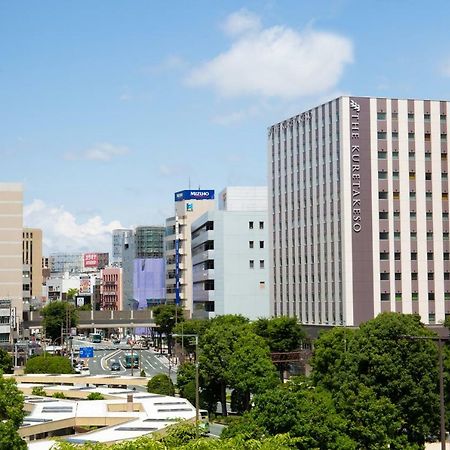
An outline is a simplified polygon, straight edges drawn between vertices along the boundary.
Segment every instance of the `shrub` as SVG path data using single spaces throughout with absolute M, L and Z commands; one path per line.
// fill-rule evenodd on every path
M 52 394 L 52 397 L 55 398 L 66 399 L 66 397 L 64 393 L 62 392 L 56 392 Z
M 105 398 L 101 393 L 95 392 L 91 392 L 87 397 L 88 400 L 104 400 Z
M 50 355 L 44 354 L 46 355 L 37 356 L 29 359 L 26 365 L 25 370 L 26 374 L 36 373 L 53 374 L 68 374 L 73 373 L 73 369 L 70 361 L 67 357 Z
M 47 396 L 47 394 L 44 389 L 40 386 L 36 386 L 32 388 L 32 395 L 41 396 Z
M 146 374 L 144 369 L 143 368 L 140 372 L 140 376 L 142 377 L 146 377 Z
M 148 392 L 162 395 L 166 395 L 171 396 L 175 395 L 175 388 L 171 379 L 167 375 L 163 374 L 158 374 L 150 379 L 147 385 L 147 390 Z

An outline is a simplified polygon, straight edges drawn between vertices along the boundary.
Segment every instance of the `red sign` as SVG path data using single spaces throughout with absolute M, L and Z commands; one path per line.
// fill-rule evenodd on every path
M 88 253 L 84 254 L 84 267 L 98 267 L 98 254 L 96 253 Z

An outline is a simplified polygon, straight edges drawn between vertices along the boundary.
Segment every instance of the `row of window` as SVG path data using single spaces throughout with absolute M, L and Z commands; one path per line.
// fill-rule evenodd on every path
M 388 199 L 388 192 L 386 191 L 380 191 L 378 197 L 381 201 L 383 199 Z M 412 199 L 416 199 L 416 192 L 410 190 L 409 194 L 409 198 Z M 393 192 L 393 199 L 395 200 L 399 200 L 400 198 L 400 193 L 398 192 Z M 448 200 L 448 193 L 443 192 L 442 195 L 442 200 Z M 432 197 L 432 192 L 426 192 L 425 195 L 426 198 L 431 199 Z
M 380 273 L 380 280 L 385 281 L 391 280 L 390 279 L 390 273 L 388 272 L 382 272 L 384 273 Z M 427 275 L 427 279 L 430 281 L 434 280 L 434 272 L 428 272 Z M 411 280 L 416 281 L 414 280 L 418 280 L 418 274 L 417 272 L 413 272 L 412 274 L 411 272 Z M 396 271 L 394 280 L 401 280 L 402 276 L 401 272 L 397 272 Z M 450 273 L 448 272 L 444 272 L 444 280 L 450 280 Z
M 250 269 L 254 269 L 255 267 L 255 261 L 253 260 L 249 260 L 249 267 Z M 265 267 L 265 261 L 263 260 L 259 260 L 259 267 L 260 269 L 264 269 Z
M 380 140 L 386 140 L 387 138 L 387 132 L 383 131 L 378 131 L 377 134 L 377 139 Z M 393 140 L 398 140 L 399 138 L 399 133 L 396 131 L 392 131 L 391 136 Z M 427 142 L 431 141 L 431 134 L 429 133 L 424 133 L 424 140 Z M 447 140 L 447 134 L 445 133 L 440 133 L 440 140 L 446 142 Z M 415 138 L 415 132 L 408 132 L 408 139 L 410 140 L 414 140 Z
M 389 232 L 384 231 L 379 233 L 379 239 L 382 240 L 388 240 L 389 238 Z M 449 239 L 449 232 L 442 232 L 442 237 L 444 241 L 448 241 Z M 413 241 L 417 239 L 417 232 L 413 231 L 410 232 L 410 237 Z M 433 234 L 433 232 L 426 232 L 427 240 L 432 240 L 434 239 Z M 400 239 L 401 235 L 399 231 L 396 231 L 392 234 L 394 235 L 394 239 Z
M 390 293 L 381 293 L 380 296 L 380 300 L 383 301 L 390 301 L 391 297 Z M 412 294 L 411 292 L 411 298 L 414 302 L 419 300 L 419 295 L 417 292 L 413 292 Z M 434 301 L 435 299 L 435 293 L 429 292 L 428 295 L 428 300 L 430 301 Z M 398 301 L 402 301 L 402 293 L 395 293 L 395 300 Z M 444 299 L 446 300 L 450 300 L 450 292 L 445 292 L 444 295 Z
M 254 223 L 253 221 L 249 221 L 249 229 L 254 229 Z M 259 224 L 259 229 L 264 229 L 264 221 L 260 221 Z
M 386 120 L 387 116 L 386 112 L 377 112 L 377 120 Z M 430 122 L 431 118 L 431 117 L 430 113 L 424 113 L 424 121 L 426 122 Z M 409 121 L 413 121 L 415 118 L 415 114 L 413 113 L 408 113 L 407 117 Z M 398 120 L 398 112 L 393 112 L 392 111 L 391 116 L 393 120 Z M 446 121 L 446 114 L 440 114 L 440 121 L 443 123 L 447 122 Z
M 386 171 L 379 171 L 378 174 L 378 179 L 380 179 L 384 180 L 388 179 L 388 172 Z M 412 180 L 411 181 L 416 179 L 416 172 L 410 170 L 409 175 L 409 180 Z M 393 171 L 392 174 L 392 179 L 395 180 L 399 180 L 399 171 Z M 430 172 L 425 172 L 425 180 L 427 181 L 431 181 L 432 179 L 432 173 Z M 441 179 L 443 180 L 447 180 L 448 178 L 448 174 L 444 172 L 445 173 L 441 173 Z
M 252 249 L 254 248 L 254 241 L 249 241 L 249 248 Z M 264 248 L 264 241 L 259 241 L 259 248 L 262 249 Z
M 379 219 L 389 219 L 389 213 L 386 211 L 380 211 L 379 214 Z M 393 214 L 394 220 L 400 220 L 400 212 L 398 211 L 394 211 Z M 433 212 L 429 211 L 427 212 L 426 213 L 426 219 L 428 220 L 432 220 L 433 216 Z M 411 219 L 416 219 L 418 214 L 414 211 L 410 211 L 409 215 Z
M 389 252 L 380 252 L 380 260 L 389 260 Z M 448 261 L 450 260 L 450 253 L 444 251 L 443 256 L 443 260 Z M 417 260 L 417 252 L 411 252 L 410 255 L 410 259 L 413 261 Z M 427 252 L 427 260 L 433 260 L 434 258 L 434 253 L 432 252 Z M 394 255 L 394 259 L 396 260 L 400 260 L 401 258 L 401 253 L 399 252 L 395 252 Z
M 387 152 L 383 150 L 379 150 L 381 151 L 378 151 L 378 159 L 381 160 L 387 160 Z M 416 152 L 414 151 L 409 151 L 408 153 L 408 157 L 410 161 L 414 161 L 416 158 Z M 393 150 L 392 153 L 392 159 L 394 160 L 398 160 L 399 158 L 399 154 L 398 150 Z M 424 156 L 425 161 L 431 161 L 432 157 L 432 156 L 431 152 L 426 152 L 425 151 Z M 447 158 L 447 153 L 441 153 L 441 160 L 446 161 L 448 157 Z

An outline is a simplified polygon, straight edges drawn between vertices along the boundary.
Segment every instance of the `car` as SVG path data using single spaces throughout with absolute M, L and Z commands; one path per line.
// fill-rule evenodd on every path
M 115 346 L 116 345 L 120 344 L 121 340 L 120 342 L 120 339 L 113 339 L 112 342 Z
M 90 371 L 89 367 L 82 367 L 81 370 L 81 375 L 85 375 L 88 376 L 90 375 Z
M 120 371 L 121 369 L 120 363 L 118 361 L 114 361 L 112 362 L 110 367 L 111 371 Z

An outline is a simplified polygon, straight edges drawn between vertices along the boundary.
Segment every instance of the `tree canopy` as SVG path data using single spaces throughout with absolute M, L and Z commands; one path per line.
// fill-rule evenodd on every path
M 163 374 L 157 374 L 150 379 L 147 384 L 147 391 L 150 393 L 172 396 L 175 395 L 175 388 L 171 379 L 167 375 Z
M 54 340 L 61 337 L 62 328 L 65 328 L 66 324 L 67 311 L 70 310 L 71 327 L 75 327 L 78 321 L 78 317 L 74 306 L 66 302 L 58 301 L 53 301 L 46 306 L 40 311 L 43 318 L 43 326 L 45 329 L 46 336 Z

